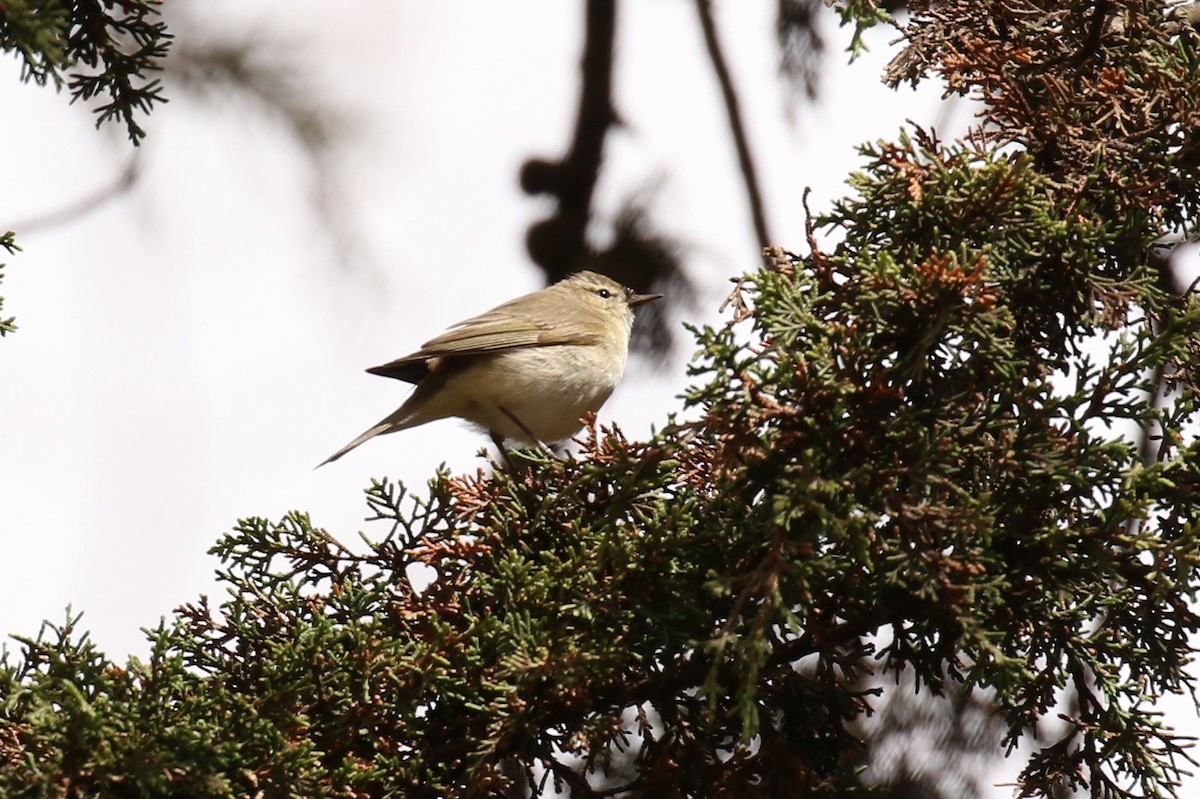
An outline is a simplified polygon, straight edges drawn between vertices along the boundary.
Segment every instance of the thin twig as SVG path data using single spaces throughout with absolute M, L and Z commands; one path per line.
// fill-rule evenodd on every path
M 131 156 L 118 174 L 106 184 L 90 193 L 57 209 L 38 214 L 23 220 L 19 220 L 7 225 L 0 225 L 0 230 L 17 230 L 23 235 L 40 230 L 73 222 L 99 209 L 109 202 L 130 190 L 136 183 L 140 175 L 142 160 L 139 152 Z
M 752 217 L 755 233 L 760 247 L 764 248 L 774 243 L 768 231 L 763 201 L 750 148 L 741 114 L 740 105 L 727 64 L 720 46 L 712 13 L 711 0 L 696 0 L 696 8 L 703 32 L 706 49 L 717 77 L 725 106 Z

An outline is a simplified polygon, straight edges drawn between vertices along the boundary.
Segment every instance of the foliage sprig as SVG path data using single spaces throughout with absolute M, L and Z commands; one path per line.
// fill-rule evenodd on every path
M 15 53 L 22 62 L 21 80 L 69 88 L 73 102 L 103 96 L 109 99 L 96 108 L 98 127 L 109 119 L 122 121 L 133 144 L 139 144 L 146 134 L 137 117 L 149 112 L 156 103 L 166 102 L 160 82 L 148 76 L 160 69 L 172 39 L 157 10 L 162 0 L 111 0 L 101 3 L 88 0 L 8 0 L 0 6 L 0 49 Z

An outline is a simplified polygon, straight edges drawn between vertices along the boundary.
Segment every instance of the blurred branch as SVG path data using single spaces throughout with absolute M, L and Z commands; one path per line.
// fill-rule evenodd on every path
M 612 75 L 616 19 L 616 0 L 588 0 L 586 7 L 584 52 L 581 63 L 582 83 L 579 107 L 572 142 L 567 154 L 561 161 L 531 159 L 523 165 L 520 178 L 522 188 L 529 195 L 549 194 L 558 201 L 554 216 L 534 223 L 527 235 L 527 245 L 531 258 L 546 273 L 548 282 L 554 282 L 575 270 L 587 251 L 586 232 L 591 213 L 591 204 L 602 161 L 604 140 L 610 127 L 617 122 L 612 99 Z
M 1004 736 L 1004 720 L 988 691 L 969 687 L 947 675 L 947 690 L 942 694 L 920 694 L 913 673 L 907 672 L 894 678 L 903 688 L 896 691 L 887 691 L 879 703 L 876 715 L 856 725 L 856 733 L 862 736 L 866 748 L 861 754 L 863 765 L 870 766 L 863 779 L 875 787 L 882 799 L 980 799 L 988 795 L 987 781 L 997 753 L 996 742 Z M 862 680 L 864 686 L 873 684 L 883 688 L 893 680 L 873 678 Z M 916 740 L 929 741 L 929 747 L 913 746 Z
M 697 298 L 695 288 L 683 272 L 681 263 L 684 247 L 679 240 L 656 229 L 649 210 L 649 198 L 644 194 L 625 200 L 613 221 L 611 241 L 602 251 L 592 254 L 588 266 L 642 292 L 653 289 L 662 292 L 668 299 L 668 303 L 653 303 L 640 309 L 633 331 L 632 345 L 635 351 L 663 353 L 671 348 L 673 331 L 667 313 L 670 308 L 691 307 Z
M 555 213 L 532 224 L 525 239 L 532 260 L 541 268 L 551 283 L 578 269 L 589 268 L 607 274 L 637 291 L 663 290 L 673 303 L 685 302 L 695 294 L 681 270 L 678 242 L 655 230 L 646 206 L 634 200 L 628 201 L 612 223 L 611 242 L 604 248 L 595 248 L 588 239 L 594 194 L 603 161 L 603 144 L 610 129 L 619 122 L 612 97 L 612 78 L 616 29 L 616 0 L 589 0 L 585 12 L 585 40 L 581 66 L 582 88 L 572 141 L 565 157 L 557 161 L 533 157 L 522 166 L 520 177 L 522 189 L 531 196 L 548 195 L 556 200 Z M 633 346 L 661 353 L 670 348 L 672 334 L 660 307 L 640 316 Z
M 298 65 L 279 42 L 269 45 L 248 37 L 243 39 L 206 40 L 198 44 L 182 41 L 177 45 L 169 66 L 171 80 L 198 99 L 211 101 L 242 97 L 253 98 L 257 109 L 274 116 L 314 161 L 330 146 L 329 109 L 310 100 L 313 93 L 297 76 L 303 74 Z
M 818 14 L 824 6 L 823 0 L 778 0 L 775 24 L 776 39 L 780 52 L 779 72 L 797 94 L 802 93 L 810 100 L 816 97 L 819 72 L 824 50 L 824 41 L 815 23 Z
M 311 203 L 316 217 L 334 243 L 334 250 L 345 262 L 354 246 L 349 224 L 336 197 L 334 170 L 331 156 L 336 140 L 331 131 L 338 116 L 329 106 L 316 99 L 302 64 L 291 55 L 296 50 L 277 40 L 246 34 L 239 38 L 214 39 L 194 18 L 185 16 L 171 20 L 171 30 L 182 32 L 182 37 L 171 46 L 170 56 L 152 68 L 162 70 L 176 97 L 225 106 L 232 101 L 243 101 L 256 113 L 274 121 L 293 140 L 309 167 Z M 15 220 L 8 227 L 26 233 L 71 223 L 129 192 L 141 178 L 142 157 L 134 153 L 115 176 L 100 187 L 53 210 L 36 213 L 23 220 Z M 40 82 L 53 77 L 53 72 L 31 73 Z
M 24 234 L 73 222 L 99 209 L 114 199 L 125 194 L 135 185 L 141 174 L 142 159 L 139 153 L 135 153 L 127 159 L 122 169 L 105 184 L 80 198 L 69 202 L 56 209 L 36 214 L 0 227 L 7 229 L 19 230 Z
M 741 113 L 739 100 L 724 56 L 721 49 L 712 15 L 711 0 L 694 0 L 704 36 L 705 46 L 713 65 L 725 106 L 751 213 L 756 238 L 760 247 L 766 247 L 774 243 L 768 231 L 763 201 Z
M 338 198 L 333 155 L 352 126 L 343 123 L 341 110 L 330 105 L 311 83 L 307 66 L 294 55 L 302 49 L 251 30 L 233 37 L 218 34 L 190 15 L 172 24 L 182 34 L 167 65 L 168 79 L 198 102 L 206 102 L 225 111 L 234 102 L 243 102 L 251 111 L 275 123 L 279 129 L 291 138 L 308 168 L 308 192 L 314 215 L 333 244 L 334 252 L 344 264 L 349 262 L 356 245 L 351 225 Z

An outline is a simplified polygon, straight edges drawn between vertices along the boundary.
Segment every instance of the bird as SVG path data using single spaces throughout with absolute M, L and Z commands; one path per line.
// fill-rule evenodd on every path
M 635 307 L 662 298 L 661 294 L 639 294 L 612 279 L 592 271 L 579 271 L 542 290 L 526 294 L 454 325 L 413 353 L 365 371 L 414 384 L 415 390 L 402 405 L 318 465 L 335 461 L 375 436 L 397 432 L 444 418 L 458 417 L 485 431 L 503 454 L 506 439 L 538 446 L 561 441 L 583 428 L 582 416 L 599 410 L 621 380 L 626 364 Z

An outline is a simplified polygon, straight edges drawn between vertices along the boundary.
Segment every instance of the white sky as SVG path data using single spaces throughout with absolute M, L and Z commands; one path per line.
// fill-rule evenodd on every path
M 568 142 L 578 90 L 581 4 L 549 0 L 512 4 L 347 1 L 332 14 L 318 2 L 208 0 L 204 24 L 284 39 L 347 120 L 336 165 L 338 206 L 356 241 L 351 261 L 342 264 L 309 207 L 302 157 L 274 125 L 237 104 L 199 107 L 178 96 L 148 117 L 143 179 L 136 191 L 72 223 L 22 235 L 0 291 L 21 329 L 0 343 L 0 447 L 1 633 L 33 634 L 42 619 L 62 620 L 67 603 L 85 612 L 83 625 L 112 657 L 147 651 L 141 628 L 204 592 L 218 601 L 209 546 L 240 517 L 304 510 L 342 540 L 352 540 L 366 514 L 361 492 L 373 476 L 389 475 L 419 490 L 442 460 L 455 471 L 474 470 L 484 439 L 449 420 L 373 441 L 336 463 L 314 472 L 313 465 L 401 403 L 404 386 L 362 371 L 403 354 L 449 324 L 540 285 L 525 255 L 523 235 L 544 208 L 516 188 L 517 167 L 530 155 L 557 156 Z M 758 266 L 758 257 L 724 116 L 690 3 L 623 3 L 618 37 L 617 104 L 629 127 L 611 140 L 599 204 L 605 209 L 661 179 L 655 206 L 659 223 L 692 244 L 690 268 L 705 294 L 688 321 L 713 322 L 729 277 Z M 854 144 L 893 135 L 906 118 L 930 123 L 940 116 L 937 87 L 891 93 L 877 79 L 889 56 L 888 31 L 872 37 L 874 54 L 846 69 L 839 65 L 849 32 L 832 30 L 822 104 L 793 106 L 789 123 L 786 91 L 777 80 L 770 1 L 717 3 L 719 28 L 741 94 L 774 235 L 784 247 L 804 249 L 801 189 L 812 186 L 814 209 L 843 194 L 845 176 L 858 165 Z M 131 151 L 116 126 L 97 133 L 89 114 L 48 89 L 21 85 L 12 58 L 0 64 L 6 190 L 0 198 L 0 229 L 57 208 L 109 181 Z M 691 344 L 683 335 L 676 359 L 655 369 L 634 361 L 624 385 L 600 414 L 641 436 L 677 406 Z M 1195 730 L 1191 706 L 1177 702 L 1170 712 Z M 951 129 L 967 124 L 961 106 Z

